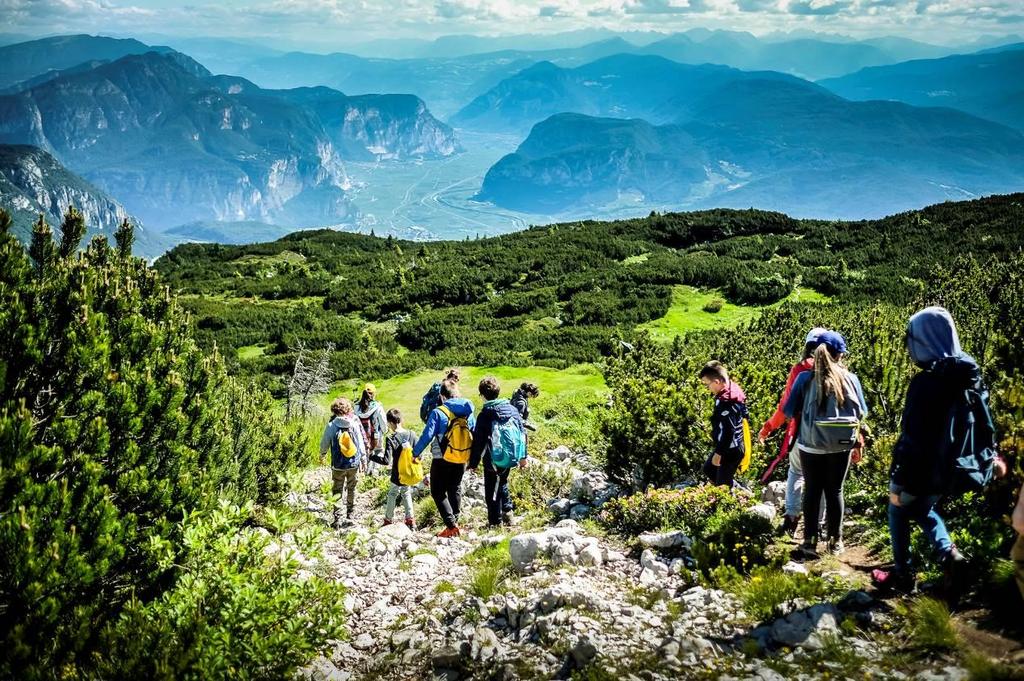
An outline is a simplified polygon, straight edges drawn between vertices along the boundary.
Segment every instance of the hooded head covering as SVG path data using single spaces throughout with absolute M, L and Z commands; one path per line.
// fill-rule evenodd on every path
M 913 361 L 921 366 L 940 359 L 963 356 L 963 354 L 954 322 L 950 314 L 944 307 L 932 306 L 915 313 L 910 319 L 907 328 L 907 347 Z

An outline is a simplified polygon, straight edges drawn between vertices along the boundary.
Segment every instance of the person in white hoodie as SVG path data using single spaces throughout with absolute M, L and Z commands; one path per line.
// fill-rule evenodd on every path
M 357 476 L 362 461 L 367 455 L 367 448 L 359 420 L 355 415 L 352 401 L 346 398 L 337 398 L 331 405 L 332 418 L 325 428 L 320 443 L 321 465 L 327 452 L 331 452 L 332 484 L 332 493 L 343 498 L 346 508 L 346 519 L 351 520 L 354 507 Z M 340 508 L 335 513 L 335 525 L 340 524 Z

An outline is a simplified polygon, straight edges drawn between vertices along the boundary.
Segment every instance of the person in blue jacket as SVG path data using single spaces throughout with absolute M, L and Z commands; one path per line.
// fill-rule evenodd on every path
M 459 396 L 458 383 L 446 379 L 441 386 L 439 397 L 441 403 L 430 412 L 424 429 L 413 450 L 413 457 L 420 457 L 429 446 L 431 452 L 430 483 L 431 495 L 446 527 L 438 536 L 443 538 L 456 537 L 461 533 L 458 524 L 461 507 L 461 486 L 467 462 L 459 463 L 445 460 L 442 443 L 450 433 L 452 419 L 466 419 L 470 432 L 475 427 L 474 408 L 472 402 Z M 469 454 L 467 450 L 466 462 Z

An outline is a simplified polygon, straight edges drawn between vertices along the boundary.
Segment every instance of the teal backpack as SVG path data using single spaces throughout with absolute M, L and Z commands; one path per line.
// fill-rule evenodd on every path
M 493 426 L 489 444 L 491 460 L 495 467 L 501 469 L 509 469 L 518 465 L 520 461 L 526 458 L 527 452 L 525 435 L 516 418 L 511 417 L 501 421 L 496 421 Z

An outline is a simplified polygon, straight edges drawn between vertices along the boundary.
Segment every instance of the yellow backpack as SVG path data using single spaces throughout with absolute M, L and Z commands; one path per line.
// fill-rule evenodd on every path
M 414 459 L 413 454 L 413 448 L 411 444 L 407 443 L 403 445 L 399 455 L 397 467 L 398 471 L 399 483 L 406 486 L 413 486 L 419 484 L 425 476 L 422 462 Z
M 446 461 L 457 464 L 464 464 L 468 463 L 471 451 L 473 435 L 468 423 L 468 419 L 464 417 L 456 417 L 446 406 L 437 407 L 448 419 L 448 428 L 440 443 L 442 458 Z
M 358 449 L 348 429 L 340 429 L 337 434 L 338 449 L 343 457 L 350 459 L 355 457 L 358 453 Z
M 743 433 L 744 455 L 740 463 L 739 470 L 741 472 L 745 472 L 749 467 L 751 462 L 752 446 L 752 439 L 749 421 L 745 418 L 743 421 Z

